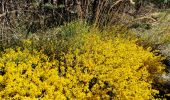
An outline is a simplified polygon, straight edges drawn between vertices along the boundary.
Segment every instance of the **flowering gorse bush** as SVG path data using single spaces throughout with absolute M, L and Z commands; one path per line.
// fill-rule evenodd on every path
M 156 56 L 148 50 L 145 50 L 141 47 L 136 45 L 135 41 L 121 38 L 121 37 L 110 38 L 109 36 L 103 37 L 96 33 L 92 34 L 87 34 L 78 36 L 75 39 L 75 46 L 73 45 L 65 52 L 61 52 L 60 56 L 54 60 L 50 60 L 49 57 L 40 52 L 34 50 L 30 51 L 26 49 L 23 50 L 17 49 L 18 50 L 8 49 L 1 53 L 0 64 L 0 100 L 4 99 L 8 100 L 12 99 L 31 100 L 35 100 L 39 99 L 44 100 L 64 100 L 68 99 L 73 100 L 97 100 L 104 99 L 108 100 L 112 99 L 129 100 L 134 100 L 153 99 L 154 94 L 159 92 L 152 88 L 151 84 L 155 75 L 162 73 L 163 66 L 160 62 L 161 58 L 160 56 Z
M 22 51 L 19 49 L 15 51 L 12 49 L 7 49 L 0 59 L 0 99 L 3 100 L 3 99 L 8 100 L 14 99 L 15 100 L 37 100 L 37 98 L 42 98 L 42 100 L 53 100 L 59 98 L 61 99 L 66 98 L 62 92 L 63 87 L 65 87 L 66 79 L 63 78 L 58 76 L 57 67 L 56 67 L 58 63 L 57 61 L 49 61 L 48 57 L 41 53 L 34 51 L 32 53 L 27 50 Z
M 120 37 L 117 37 L 113 40 L 106 37 L 102 38 L 99 34 L 88 34 L 90 35 L 80 36 L 85 40 L 80 47 L 75 49 L 70 48 L 70 49 L 66 55 L 63 64 L 63 72 L 65 76 L 72 80 L 73 84 L 81 84 L 84 88 L 80 88 L 75 94 L 78 99 L 80 97 L 79 93 L 85 97 L 87 96 L 98 99 L 110 99 L 110 98 L 126 100 L 137 99 L 141 100 L 146 99 L 152 99 L 154 94 L 159 92 L 152 89 L 151 83 L 153 82 L 153 77 L 157 74 L 162 72 L 163 67 L 160 62 L 161 58 L 162 57 L 156 56 L 148 50 L 145 50 L 141 47 L 137 46 L 133 40 L 124 39 Z

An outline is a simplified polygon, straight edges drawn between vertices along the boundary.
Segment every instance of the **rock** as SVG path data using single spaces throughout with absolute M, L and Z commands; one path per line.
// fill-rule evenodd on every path
M 155 86 L 157 89 L 165 93 L 165 94 L 170 92 L 170 72 L 169 74 L 163 75 L 158 75 L 155 79 L 155 84 L 156 82 Z

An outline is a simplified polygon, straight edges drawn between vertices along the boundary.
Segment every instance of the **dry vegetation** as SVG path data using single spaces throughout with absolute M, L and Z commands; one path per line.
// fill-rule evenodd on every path
M 168 99 L 170 91 L 169 87 L 170 85 L 170 27 L 170 0 L 38 0 L 1 0 L 0 3 L 0 82 L 0 97 L 5 100 L 12 99 L 16 100 L 21 99 L 40 99 L 44 100 L 73 99 L 109 99 L 127 100 L 136 99 L 142 100 L 149 99 Z M 18 86 L 14 88 L 15 84 L 19 84 Z

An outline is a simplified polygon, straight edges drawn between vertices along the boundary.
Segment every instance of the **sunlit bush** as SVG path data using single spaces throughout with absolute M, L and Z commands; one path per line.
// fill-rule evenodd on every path
M 41 53 L 35 51 L 31 52 L 27 50 L 22 51 L 18 49 L 18 50 L 15 51 L 11 49 L 7 49 L 4 53 L 0 59 L 0 99 L 3 100 L 12 100 L 10 99 L 19 100 L 37 100 L 38 98 L 44 100 L 53 100 L 58 98 L 62 99 L 66 98 L 62 92 L 63 87 L 65 87 L 66 81 L 67 80 L 63 78 L 58 76 L 57 67 L 56 67 L 58 63 L 57 61 L 49 61 L 48 57 Z
M 128 100 L 135 99 L 153 99 L 154 94 L 158 92 L 152 88 L 151 84 L 154 76 L 162 72 L 163 67 L 160 62 L 161 57 L 152 55 L 154 54 L 148 51 L 150 50 L 145 50 L 135 44 L 135 40 L 124 39 L 118 36 L 114 38 L 109 38 L 109 36 L 101 37 L 98 33 L 93 32 L 93 34 L 79 35 L 75 38 L 74 44 L 70 46 L 68 52 L 60 52 L 60 55 L 57 60 L 52 60 L 47 56 L 40 52 L 34 50 L 30 51 L 26 49 L 23 50 L 17 49 L 18 50 L 8 49 L 1 53 L 0 64 L 0 99 L 7 99 L 35 100 L 39 99 L 46 100 L 64 100 L 69 99 L 73 100 L 78 99 L 78 100 L 85 99 L 89 100 L 94 99 L 94 100 L 105 99 L 107 100 L 112 99 Z
M 152 81 L 154 75 L 160 73 L 163 67 L 161 65 L 159 61 L 161 58 L 150 53 L 149 50 L 145 50 L 141 47 L 137 46 L 134 41 L 117 37 L 113 40 L 105 37 L 103 38 L 96 34 L 91 35 L 81 36 L 84 40 L 84 41 L 80 47 L 75 49 L 70 48 L 70 51 L 66 54 L 64 59 L 65 63 L 63 61 L 63 74 L 70 79 L 72 79 L 73 85 L 71 89 L 77 88 L 75 85 L 83 85 L 80 87 L 87 87 L 85 88 L 79 88 L 79 91 L 76 89 L 75 94 L 77 98 L 83 94 L 86 98 L 86 93 L 89 98 L 100 98 L 107 99 L 112 98 L 125 100 L 138 99 L 142 100 L 145 99 L 152 99 L 155 92 L 159 92 L 152 89 L 151 85 Z

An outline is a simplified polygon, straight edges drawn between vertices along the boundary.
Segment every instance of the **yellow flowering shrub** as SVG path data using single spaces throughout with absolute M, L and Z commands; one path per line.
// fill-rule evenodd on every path
M 71 47 L 67 54 L 64 54 L 63 63 L 63 69 L 66 68 L 62 72 L 65 77 L 72 80 L 71 88 L 70 88 L 75 96 L 75 98 L 81 99 L 82 97 L 88 99 L 102 99 L 107 100 L 111 99 L 126 100 L 143 100 L 154 99 L 153 95 L 159 92 L 152 88 L 151 84 L 155 75 L 162 72 L 163 68 L 164 68 L 160 61 L 162 57 L 158 56 L 153 56 L 155 55 L 149 51 L 151 50 L 145 50 L 141 47 L 135 44 L 135 41 L 121 38 L 121 37 L 110 38 L 107 36 L 103 38 L 98 34 L 89 34 L 81 37 L 81 46 L 77 47 L 78 48 Z M 74 89 L 77 91 L 73 91 Z
M 21 51 L 20 49 L 16 50 L 11 49 L 7 49 L 0 59 L 0 100 L 4 100 L 2 99 L 9 100 L 37 100 L 38 98 L 42 100 L 52 100 L 57 99 L 55 100 L 62 99 L 66 99 L 62 91 L 64 91 L 62 89 L 66 83 L 68 81 L 62 77 L 58 76 L 57 68 L 58 62 L 56 61 L 49 61 L 48 57 L 40 52 L 33 51 L 33 52 L 26 50 Z
M 0 62 L 0 100 L 39 100 L 37 99 L 44 100 L 98 100 L 102 99 L 107 100 L 113 99 L 124 100 L 141 100 L 154 99 L 153 95 L 158 92 L 152 88 L 151 84 L 155 75 L 161 73 L 163 68 L 160 62 L 161 58 L 160 56 L 156 56 L 148 50 L 145 50 L 141 47 L 136 45 L 135 41 L 121 38 L 122 37 L 117 37 L 113 38 L 105 37 L 104 38 L 98 34 L 87 34 L 85 35 L 78 36 L 75 39 L 75 45 L 76 46 L 72 45 L 67 52 L 63 52 L 56 60 L 52 60 L 47 56 L 41 52 L 33 51 L 17 49 L 18 50 L 8 49 L 1 53 Z

